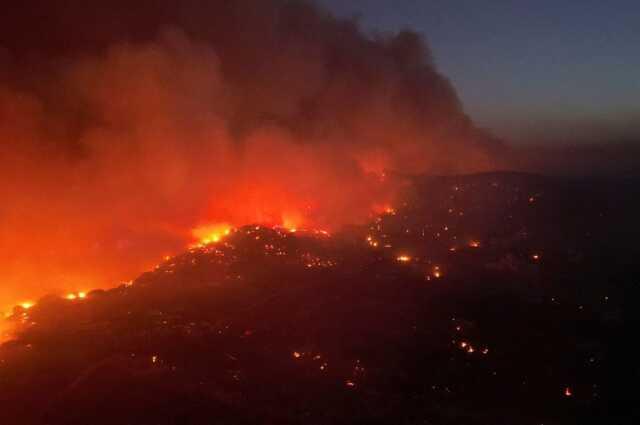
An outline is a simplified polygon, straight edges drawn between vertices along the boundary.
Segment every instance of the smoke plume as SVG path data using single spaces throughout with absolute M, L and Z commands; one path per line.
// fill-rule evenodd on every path
M 337 229 L 343 224 L 364 221 L 373 209 L 393 201 L 400 175 L 411 173 L 455 173 L 494 169 L 493 142 L 467 118 L 450 83 L 438 72 L 421 37 L 411 32 L 375 37 L 364 35 L 354 21 L 337 19 L 308 2 L 271 0 L 92 2 L 75 0 L 55 2 L 31 0 L 8 6 L 0 18 L 0 197 L 0 304 L 4 305 L 26 295 L 37 296 L 49 291 L 88 289 L 116 284 L 155 264 L 165 254 L 179 251 L 194 239 L 193 228 L 219 223 L 238 225 L 256 222 Z

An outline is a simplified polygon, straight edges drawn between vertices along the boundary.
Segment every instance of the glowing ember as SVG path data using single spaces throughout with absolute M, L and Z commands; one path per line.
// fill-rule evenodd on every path
M 372 236 L 367 236 L 366 240 L 369 246 L 374 247 L 374 248 L 379 246 L 379 242 L 375 240 L 374 240 Z
M 405 255 L 401 255 L 397 257 L 397 261 L 399 262 L 406 263 L 410 262 L 413 259 L 409 256 Z
M 564 395 L 567 397 L 572 397 L 573 395 L 573 393 L 570 387 L 566 387 L 564 391 Z
M 469 247 L 474 248 L 480 248 L 481 244 L 480 242 L 476 240 L 473 240 L 469 242 Z
M 433 277 L 437 278 L 441 278 L 442 276 L 442 272 L 439 266 L 434 266 L 432 273 Z

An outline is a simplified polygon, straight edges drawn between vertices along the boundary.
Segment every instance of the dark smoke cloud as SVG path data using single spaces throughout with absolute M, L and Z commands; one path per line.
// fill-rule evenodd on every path
M 437 72 L 422 38 L 410 31 L 375 39 L 364 36 L 355 22 L 337 19 L 307 2 L 242 0 L 232 1 L 31 1 L 9 4 L 0 16 L 0 212 L 0 255 L 2 259 L 0 301 L 13 301 L 19 296 L 60 289 L 83 289 L 108 285 L 151 266 L 161 255 L 182 249 L 191 239 L 191 229 L 202 224 L 294 221 L 330 229 L 366 218 L 373 207 L 392 200 L 397 182 L 381 173 L 455 173 L 495 169 L 498 145 L 468 120 L 450 83 Z

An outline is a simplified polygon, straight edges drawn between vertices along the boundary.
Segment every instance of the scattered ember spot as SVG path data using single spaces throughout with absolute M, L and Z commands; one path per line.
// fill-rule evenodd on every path
M 442 272 L 439 266 L 435 266 L 433 269 L 432 274 L 434 278 L 441 278 L 442 276 Z

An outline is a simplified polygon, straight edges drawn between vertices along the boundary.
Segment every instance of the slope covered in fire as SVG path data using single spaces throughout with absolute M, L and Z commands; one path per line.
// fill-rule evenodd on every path
M 637 395 L 631 390 L 638 373 L 627 338 L 638 323 L 638 314 L 628 307 L 637 298 L 636 241 L 639 206 L 626 182 L 575 182 L 517 174 L 484 174 L 471 176 L 416 179 L 401 203 L 366 224 L 332 235 L 317 231 L 291 230 L 254 225 L 237 228 L 218 241 L 167 259 L 159 267 L 116 289 L 91 292 L 75 299 L 45 298 L 29 309 L 17 306 L 10 320 L 18 329 L 15 339 L 0 347 L 0 410 L 3 424 L 164 424 L 247 423 L 506 424 L 633 423 Z

